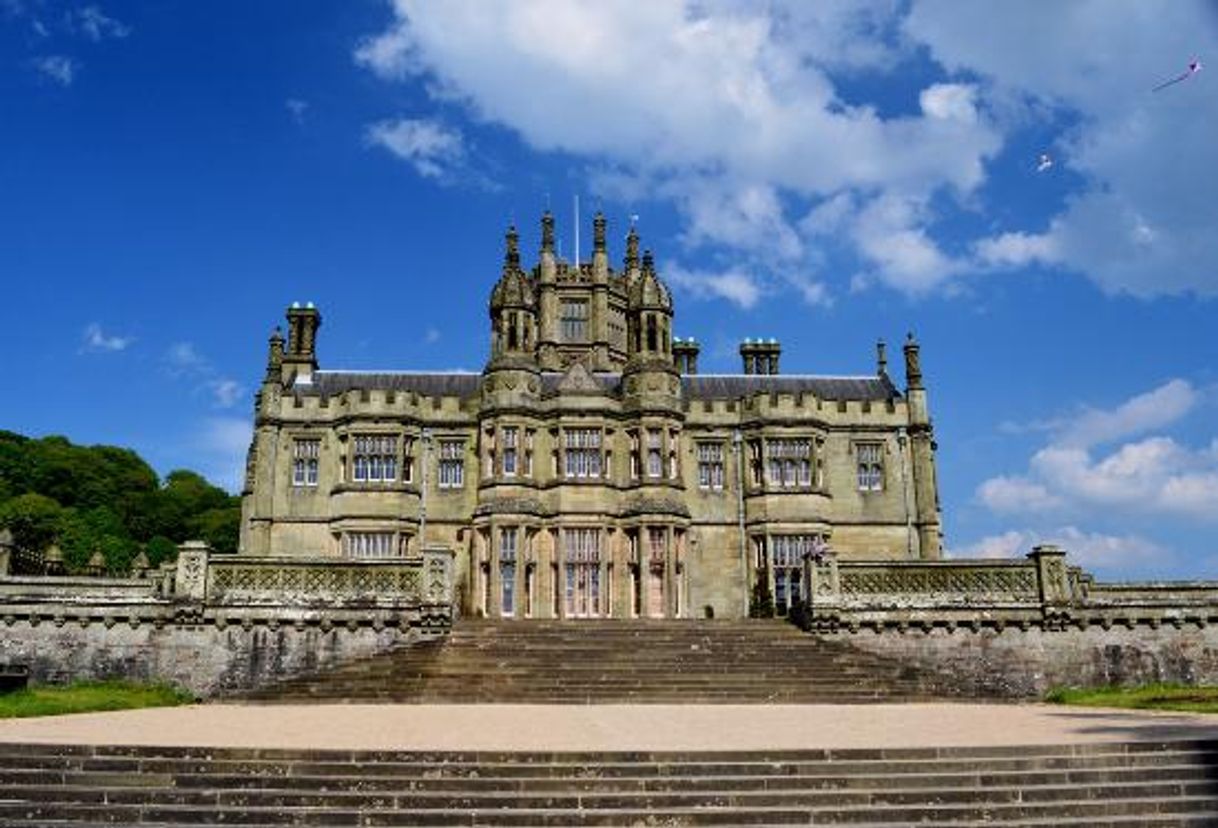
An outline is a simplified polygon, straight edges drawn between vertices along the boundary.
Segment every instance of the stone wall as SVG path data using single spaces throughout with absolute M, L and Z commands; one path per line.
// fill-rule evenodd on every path
M 0 666 L 25 667 L 36 684 L 112 678 L 171 682 L 204 698 L 252 688 L 444 634 L 451 625 L 453 592 L 452 553 L 446 548 L 428 547 L 421 558 L 384 561 L 275 560 L 240 556 L 213 556 L 203 543 L 183 543 L 176 561 L 145 578 L 122 579 L 34 576 L 0 578 Z
M 33 683 L 57 683 L 71 680 L 120 678 L 173 683 L 203 697 L 252 688 L 305 672 L 309 672 L 418 641 L 432 633 L 411 623 L 411 619 L 366 619 L 350 626 L 300 618 L 232 618 L 233 623 L 214 617 L 192 621 L 135 615 L 129 620 L 119 620 L 87 610 L 88 615 L 44 619 L 37 615 L 6 616 L 0 630 L 0 664 L 26 665 Z
M 1058 630 L 984 627 L 976 629 L 943 627 L 895 629 L 883 628 L 824 635 L 927 670 L 939 677 L 936 689 L 947 695 L 1014 698 L 1042 696 L 1050 688 L 1065 686 L 1089 687 L 1165 682 L 1188 684 L 1218 684 L 1218 626 L 1191 623 L 1178 626 L 1130 624 L 1110 627 L 1096 626 Z

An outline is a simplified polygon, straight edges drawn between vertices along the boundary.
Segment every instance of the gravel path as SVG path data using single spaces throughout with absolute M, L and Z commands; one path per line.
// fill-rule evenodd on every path
M 1172 739 L 1218 739 L 1218 716 L 1074 708 L 1031 704 L 932 704 L 712 706 L 644 705 L 549 706 L 535 705 L 205 705 L 0 721 L 0 742 L 28 742 L 334 749 L 586 751 L 639 750 L 715 750 L 988 746 Z

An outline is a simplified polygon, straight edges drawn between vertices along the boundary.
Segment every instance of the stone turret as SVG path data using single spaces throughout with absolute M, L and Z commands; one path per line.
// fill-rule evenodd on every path
M 501 276 L 492 291 L 489 306 L 491 329 L 491 355 L 484 372 L 486 379 L 482 386 L 484 402 L 489 409 L 519 404 L 527 397 L 535 397 L 539 389 L 537 353 L 538 337 L 536 290 L 532 281 L 522 268 L 519 251 L 519 239 L 515 226 L 510 226 L 505 235 L 505 253 Z
M 638 276 L 629 283 L 627 319 L 628 358 L 624 373 L 627 399 L 643 407 L 676 405 L 679 392 L 678 372 L 673 360 L 671 334 L 673 311 L 671 294 L 656 272 L 652 254 L 649 250 L 644 253 Z

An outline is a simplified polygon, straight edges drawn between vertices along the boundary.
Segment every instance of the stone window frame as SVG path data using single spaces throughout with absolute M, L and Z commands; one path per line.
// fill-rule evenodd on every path
M 322 439 L 320 435 L 303 434 L 292 436 L 292 459 L 291 484 L 293 488 L 306 488 L 313 489 L 318 487 L 321 448 Z
M 463 435 L 445 435 L 434 438 L 437 444 L 437 488 L 443 491 L 456 491 L 465 488 L 465 473 L 466 447 L 469 439 Z
M 561 297 L 559 308 L 559 324 L 561 342 L 575 344 L 589 342 L 590 311 L 591 307 L 590 297 L 584 295 L 575 297 Z
M 604 424 L 581 424 L 577 426 L 561 425 L 558 430 L 558 447 L 556 455 L 558 476 L 567 481 L 597 481 L 606 478 L 609 472 L 608 434 Z M 577 445 L 571 445 L 573 436 Z M 595 444 L 579 444 L 585 441 Z M 594 436 L 594 440 L 587 439 Z
M 726 441 L 721 438 L 697 438 L 695 442 L 695 455 L 697 466 L 698 488 L 707 491 L 721 491 L 725 489 L 726 473 Z
M 341 557 L 351 560 L 391 560 L 407 557 L 406 548 L 409 541 L 409 536 L 401 532 L 386 528 L 368 527 L 370 528 L 344 529 L 341 533 L 339 541 Z
M 881 440 L 871 440 L 863 439 L 852 442 L 856 468 L 856 486 L 858 491 L 864 495 L 884 492 L 887 488 L 886 481 L 885 442 Z

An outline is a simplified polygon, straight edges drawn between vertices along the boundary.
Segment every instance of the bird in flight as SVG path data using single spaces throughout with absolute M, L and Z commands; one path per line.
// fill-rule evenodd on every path
M 1036 169 L 1037 173 L 1042 173 L 1048 170 L 1053 166 L 1054 162 L 1050 155 L 1047 153 L 1042 153 L 1039 157 Z
M 1188 63 L 1188 67 L 1184 72 L 1161 83 L 1153 88 L 1151 92 L 1157 92 L 1168 87 L 1189 79 L 1201 71 L 1202 65 L 1199 59 L 1195 58 Z

